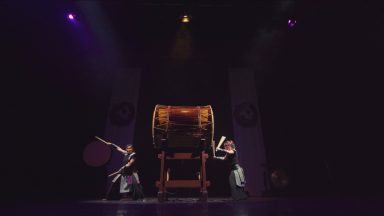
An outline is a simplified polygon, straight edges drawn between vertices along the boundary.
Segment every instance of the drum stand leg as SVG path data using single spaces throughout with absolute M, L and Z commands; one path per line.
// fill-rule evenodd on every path
M 158 194 L 158 201 L 160 202 L 164 202 L 165 200 L 165 195 L 166 197 L 165 190 L 165 157 L 165 153 L 166 152 L 162 151 L 160 157 L 161 162 L 160 173 L 160 182 Z
M 206 162 L 206 155 L 204 151 L 202 151 L 200 156 L 201 160 L 201 193 L 200 200 L 206 202 L 207 200 L 208 194 L 207 189 L 206 172 L 206 166 L 205 168 Z

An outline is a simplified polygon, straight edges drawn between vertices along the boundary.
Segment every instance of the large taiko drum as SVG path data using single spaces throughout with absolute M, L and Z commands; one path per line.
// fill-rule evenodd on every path
M 174 106 L 156 105 L 153 114 L 152 128 L 153 144 L 156 149 L 172 149 L 181 151 L 191 149 L 210 149 L 214 134 L 214 119 L 212 107 L 210 105 L 204 106 Z

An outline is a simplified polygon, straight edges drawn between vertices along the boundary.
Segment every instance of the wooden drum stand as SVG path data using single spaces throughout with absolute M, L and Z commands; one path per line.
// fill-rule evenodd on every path
M 202 151 L 199 156 L 195 157 L 192 156 L 192 153 L 175 153 L 171 156 L 166 156 L 165 151 L 163 151 L 157 156 L 160 160 L 161 165 L 160 166 L 160 180 L 156 181 L 156 185 L 159 189 L 158 194 L 158 201 L 163 202 L 166 198 L 166 194 L 165 192 L 167 188 L 200 188 L 200 201 L 206 201 L 208 196 L 207 188 L 210 184 L 210 182 L 206 180 L 206 161 L 209 155 Z M 194 179 L 184 180 L 171 180 L 167 179 L 167 176 L 165 166 L 167 160 L 200 160 L 201 167 L 200 172 L 200 177 L 198 180 Z

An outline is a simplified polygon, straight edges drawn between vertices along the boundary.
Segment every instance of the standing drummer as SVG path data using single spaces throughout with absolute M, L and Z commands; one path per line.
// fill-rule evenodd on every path
M 144 197 L 141 184 L 140 183 L 137 168 L 136 169 L 137 157 L 133 145 L 129 144 L 126 146 L 125 150 L 116 145 L 109 142 L 105 144 L 115 147 L 115 149 L 124 155 L 123 163 L 123 167 L 122 167 L 116 172 L 110 175 L 111 176 L 117 174 L 121 174 L 120 181 L 120 190 L 121 198 L 124 199 L 128 198 L 130 194 L 133 200 L 143 199 Z
M 248 195 L 245 191 L 245 177 L 244 172 L 242 168 L 239 164 L 236 150 L 234 141 L 230 140 L 224 142 L 224 149 L 218 148 L 217 147 L 216 151 L 221 151 L 225 153 L 225 156 L 220 157 L 214 156 L 215 159 L 223 160 L 226 161 L 231 170 L 230 172 L 229 179 L 230 189 L 231 195 L 234 200 L 242 200 L 247 199 Z

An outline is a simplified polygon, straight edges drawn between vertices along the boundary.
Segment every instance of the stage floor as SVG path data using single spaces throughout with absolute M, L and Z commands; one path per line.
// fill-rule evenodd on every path
M 223 216 L 227 215 L 246 216 L 250 215 L 265 216 L 315 216 L 319 215 L 330 216 L 338 215 L 342 216 L 346 215 L 350 216 L 359 215 L 384 215 L 384 203 L 382 199 L 331 198 L 320 198 L 316 199 L 312 198 L 289 199 L 275 198 L 251 198 L 245 201 L 236 202 L 226 198 L 209 198 L 207 202 L 200 202 L 195 198 L 175 198 L 163 203 L 159 203 L 156 198 L 148 198 L 143 201 L 114 201 L 92 200 L 73 202 L 49 203 L 34 203 L 15 205 L 0 208 L 0 215 L 79 215 L 122 216 L 126 215 L 141 216 L 153 215 L 162 216 Z

